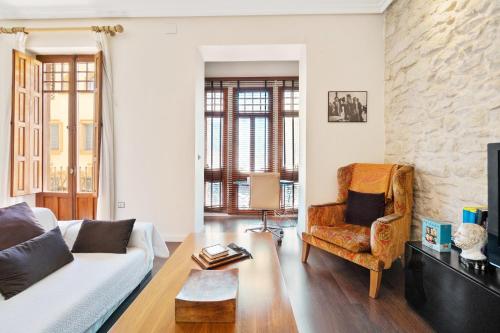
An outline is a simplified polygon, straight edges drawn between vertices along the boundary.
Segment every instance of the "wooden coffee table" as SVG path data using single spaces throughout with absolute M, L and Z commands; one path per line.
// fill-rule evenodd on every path
M 198 234 L 190 234 L 178 248 L 152 280 L 110 330 L 114 332 L 291 332 L 297 332 L 297 328 L 281 270 L 275 246 L 271 235 L 266 233 L 231 234 L 229 233 L 202 233 Z M 253 254 L 253 259 L 249 259 L 221 267 L 220 269 L 239 268 L 239 288 L 238 293 L 236 323 L 175 323 L 175 315 L 174 300 L 192 268 L 200 268 L 191 258 L 191 254 L 198 252 L 203 247 L 219 243 L 228 244 L 232 242 L 247 249 Z

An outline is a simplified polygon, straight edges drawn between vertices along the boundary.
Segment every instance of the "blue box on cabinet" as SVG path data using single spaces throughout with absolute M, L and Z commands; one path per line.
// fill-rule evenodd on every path
M 425 217 L 422 221 L 422 244 L 435 250 L 441 252 L 449 252 L 451 249 L 451 224 L 446 222 L 436 221 Z
M 473 223 L 482 224 L 484 219 L 482 216 L 483 212 L 487 212 L 487 207 L 477 206 L 471 206 L 467 207 L 463 207 L 463 223 Z

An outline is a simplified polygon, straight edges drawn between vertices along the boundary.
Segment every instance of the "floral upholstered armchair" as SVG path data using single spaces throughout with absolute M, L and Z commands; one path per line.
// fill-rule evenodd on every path
M 306 263 L 311 245 L 353 262 L 370 270 L 370 285 L 369 296 L 375 299 L 378 295 L 383 269 L 388 269 L 397 258 L 403 258 L 405 242 L 409 240 L 412 216 L 413 194 L 413 178 L 414 170 L 412 166 L 389 164 L 364 164 L 356 163 L 340 168 L 337 175 L 338 183 L 338 195 L 337 202 L 310 206 L 308 210 L 308 222 L 307 231 L 302 234 L 303 243 L 302 256 L 302 261 Z M 371 224 L 371 228 L 359 225 L 345 223 L 345 213 L 348 190 L 367 193 L 385 193 L 385 216 L 379 218 Z

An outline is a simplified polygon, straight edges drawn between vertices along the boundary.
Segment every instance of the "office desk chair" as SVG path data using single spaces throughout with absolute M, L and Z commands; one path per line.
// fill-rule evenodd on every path
M 267 225 L 267 213 L 271 211 L 278 210 L 280 207 L 280 173 L 251 173 L 249 178 L 250 192 L 250 209 L 262 211 L 262 215 L 263 225 L 259 227 L 250 228 L 245 231 L 260 232 L 270 232 L 277 237 L 278 245 L 281 245 L 282 239 L 284 234 L 282 228 Z

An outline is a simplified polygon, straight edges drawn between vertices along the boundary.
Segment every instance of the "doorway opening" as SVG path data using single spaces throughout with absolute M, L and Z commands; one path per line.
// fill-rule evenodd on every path
M 305 163 L 305 138 L 303 139 L 305 127 L 305 96 L 300 95 L 305 91 L 300 74 L 305 74 L 305 45 L 244 45 L 238 46 L 205 46 L 200 48 L 203 60 L 203 83 L 200 82 L 196 116 L 198 129 L 202 131 L 204 138 L 197 138 L 198 165 L 197 170 L 196 225 L 200 231 L 204 226 L 213 229 L 209 221 L 222 219 L 236 226 L 240 232 L 250 225 L 258 223 L 260 211 L 250 209 L 249 173 L 270 172 L 279 173 L 280 179 L 279 209 L 274 210 L 272 219 L 283 226 L 294 226 L 298 223 L 297 232 L 302 232 L 304 223 Z

